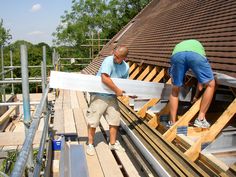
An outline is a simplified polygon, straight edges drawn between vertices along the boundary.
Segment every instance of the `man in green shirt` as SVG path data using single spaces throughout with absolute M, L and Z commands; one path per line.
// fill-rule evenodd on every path
M 198 117 L 194 122 L 194 126 L 205 128 L 210 127 L 210 124 L 205 120 L 205 115 L 211 103 L 215 88 L 215 82 L 212 70 L 210 65 L 206 57 L 204 48 L 200 42 L 196 40 L 192 39 L 190 40 L 185 40 L 177 44 L 174 49 L 171 58 L 171 64 L 170 73 L 172 80 L 173 87 L 172 92 L 169 99 L 170 103 L 170 116 L 171 120 L 170 125 L 176 122 L 176 117 L 178 106 L 178 96 L 180 88 L 183 84 L 185 75 L 188 70 L 191 69 L 193 73 L 198 80 L 197 93 L 202 89 L 204 84 L 207 87 L 203 95 L 198 116 Z

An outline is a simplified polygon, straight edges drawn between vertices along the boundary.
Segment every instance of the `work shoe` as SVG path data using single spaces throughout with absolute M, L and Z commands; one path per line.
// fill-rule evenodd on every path
M 210 126 L 210 125 L 205 118 L 203 120 L 199 120 L 197 117 L 194 122 L 194 126 L 202 128 L 209 128 Z
M 93 144 L 88 144 L 87 146 L 86 153 L 91 156 L 95 155 L 95 149 Z
M 173 126 L 175 124 L 171 121 L 168 121 L 168 123 L 166 125 L 167 128 L 169 128 Z
M 109 143 L 109 146 L 110 150 L 113 150 L 121 152 L 125 152 L 125 149 L 120 145 L 119 141 L 116 141 L 114 145 L 113 143 L 113 145 Z

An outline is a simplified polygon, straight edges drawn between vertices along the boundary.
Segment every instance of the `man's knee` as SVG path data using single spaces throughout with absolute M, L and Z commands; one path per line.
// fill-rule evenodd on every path
M 212 80 L 206 85 L 212 88 L 215 88 L 215 84 L 216 86 L 215 81 L 216 80 Z
M 172 94 L 171 92 L 172 96 L 177 97 L 178 97 L 180 88 L 176 86 L 173 86 L 172 89 Z

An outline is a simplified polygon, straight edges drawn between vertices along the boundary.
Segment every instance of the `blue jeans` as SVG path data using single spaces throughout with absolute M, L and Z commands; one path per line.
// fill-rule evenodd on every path
M 173 85 L 178 86 L 182 86 L 183 84 L 185 75 L 188 70 L 191 69 L 193 73 L 196 77 L 199 83 L 204 84 L 214 79 L 213 73 L 210 65 L 206 57 L 204 57 L 201 55 L 197 53 L 189 51 L 184 51 L 186 52 L 179 52 L 171 56 L 171 64 L 170 73 L 172 80 Z

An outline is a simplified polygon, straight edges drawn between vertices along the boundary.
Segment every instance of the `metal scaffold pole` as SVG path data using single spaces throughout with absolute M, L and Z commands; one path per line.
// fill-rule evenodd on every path
M 23 101 L 24 118 L 25 130 L 25 136 L 26 134 L 27 136 L 31 121 L 30 110 L 30 104 L 29 89 L 28 70 L 28 62 L 27 49 L 25 45 L 21 45 L 20 52 L 21 50 L 21 61 L 22 83 Z M 33 176 L 33 170 L 34 166 L 33 159 L 33 153 L 32 144 L 31 146 L 31 150 L 29 151 L 27 163 L 27 172 L 29 177 Z
M 46 92 L 45 91 L 47 80 L 47 75 L 46 60 L 46 46 L 43 46 L 43 58 L 41 71 L 42 79 L 42 93 Z M 44 106 L 44 111 L 46 115 L 47 105 L 47 100 L 46 103 Z
M 10 64 L 12 68 L 13 66 L 13 61 L 12 50 L 10 50 Z M 14 85 L 12 82 L 12 94 L 14 94 Z M 11 79 L 13 79 L 13 70 L 11 70 Z
M 6 79 L 5 78 L 4 73 L 4 63 L 3 50 L 3 46 L 1 46 L 1 57 L 2 71 L 2 80 Z M 3 102 L 6 102 L 5 88 L 5 86 L 3 83 L 2 88 L 3 98 Z

